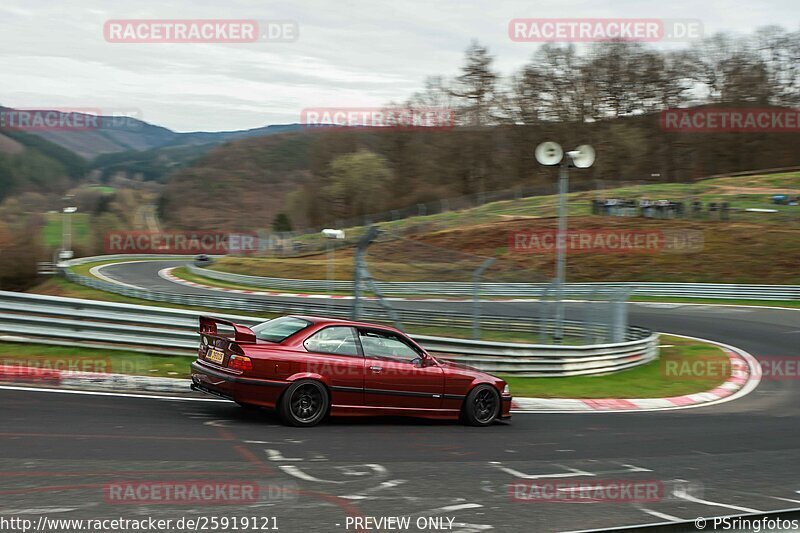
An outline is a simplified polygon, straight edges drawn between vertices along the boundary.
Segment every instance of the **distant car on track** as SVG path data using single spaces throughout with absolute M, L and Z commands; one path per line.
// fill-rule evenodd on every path
M 195 266 L 201 267 L 210 266 L 213 262 L 212 258 L 206 254 L 200 254 L 194 257 L 194 262 Z
M 296 426 L 315 426 L 328 415 L 403 415 L 437 419 L 460 419 L 468 425 L 488 426 L 498 419 L 510 418 L 511 397 L 507 384 L 501 379 L 462 365 L 438 360 L 402 332 L 390 327 L 338 319 L 303 316 L 287 316 L 267 321 L 251 328 L 216 318 L 200 317 L 201 341 L 197 360 L 192 363 L 192 389 L 230 399 L 241 405 L 275 408 L 285 423 Z M 230 332 L 220 332 L 217 325 L 221 325 Z

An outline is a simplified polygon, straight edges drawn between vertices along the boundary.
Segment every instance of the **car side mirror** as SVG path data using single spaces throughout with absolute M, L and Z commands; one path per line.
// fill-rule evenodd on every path
M 423 354 L 420 359 L 420 364 L 419 366 L 424 368 L 425 367 L 435 366 L 435 362 L 431 357 L 426 354 Z

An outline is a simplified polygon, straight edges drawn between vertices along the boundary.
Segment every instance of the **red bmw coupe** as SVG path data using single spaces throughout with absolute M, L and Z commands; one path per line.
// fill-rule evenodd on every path
M 328 415 L 404 415 L 440 419 L 460 419 L 469 425 L 488 426 L 498 419 L 510 418 L 511 397 L 507 384 L 501 379 L 465 366 L 436 359 L 401 331 L 389 327 L 337 319 L 302 316 L 286 316 L 267 321 L 251 328 L 212 317 L 200 317 L 201 342 L 197 360 L 192 363 L 192 389 L 229 399 L 241 405 L 276 408 L 285 423 L 296 426 L 315 426 Z M 231 332 L 218 332 L 218 324 Z

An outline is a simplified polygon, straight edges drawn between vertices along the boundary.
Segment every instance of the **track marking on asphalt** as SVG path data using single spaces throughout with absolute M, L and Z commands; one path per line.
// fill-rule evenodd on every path
M 624 472 L 652 472 L 653 470 L 642 467 L 638 467 L 634 465 L 626 464 L 622 464 L 620 465 L 629 469 Z
M 423 516 L 429 514 L 441 514 L 454 511 L 458 511 L 467 509 L 471 509 L 482 508 L 483 505 L 475 503 L 465 503 L 463 504 L 459 504 L 441 507 L 422 512 L 410 516 Z
M 226 423 L 230 422 L 230 420 L 222 419 L 215 419 L 217 420 L 212 420 L 204 422 L 203 425 L 205 425 L 219 428 L 223 428 L 227 427 Z
M 458 533 L 477 533 L 489 530 L 494 529 L 494 526 L 486 524 L 477 524 L 463 523 L 457 522 L 452 525 L 458 528 Z
M 673 491 L 673 495 L 681 499 L 691 502 L 709 506 L 726 508 L 743 512 L 758 513 L 765 512 L 759 510 L 750 508 L 706 500 L 694 497 L 681 490 Z
M 264 451 L 268 456 L 270 461 L 289 461 L 293 462 L 302 461 L 304 460 L 301 458 L 288 458 L 283 456 L 279 450 L 271 449 L 265 449 Z
M 334 467 L 345 475 L 359 477 L 371 475 L 384 477 L 388 476 L 388 470 L 380 464 L 369 463 L 365 464 L 359 464 Z M 302 480 L 319 483 L 344 484 L 360 480 L 331 480 L 318 478 L 307 473 L 296 466 L 292 465 L 279 465 L 279 468 L 288 474 Z M 367 471 L 358 468 L 360 467 L 367 467 Z
M 370 472 L 353 468 L 355 467 L 364 466 L 369 467 L 372 473 L 385 476 L 388 475 L 388 470 L 383 466 L 379 464 L 365 464 L 361 465 L 351 465 L 337 466 L 336 469 L 340 471 L 345 475 L 356 476 L 362 476 L 369 475 Z
M 772 496 L 770 496 L 771 498 L 792 503 L 800 503 L 800 500 L 791 499 L 787 498 Z
M 18 509 L 0 509 L 0 515 L 37 514 L 62 513 L 78 510 L 81 507 L 54 507 L 52 508 L 40 508 Z
M 493 462 L 488 463 L 491 465 L 506 473 L 521 479 L 563 478 L 587 476 L 592 477 L 596 474 L 560 465 L 555 465 L 568 471 L 569 472 L 550 474 L 525 474 L 509 467 L 502 466 L 502 462 Z
M 341 484 L 346 483 L 343 481 L 329 480 L 325 480 L 317 478 L 308 474 L 301 470 L 297 467 L 292 465 L 280 465 L 279 468 L 288 474 L 302 480 L 317 483 L 326 483 Z
M 649 509 L 645 508 L 640 508 L 641 511 L 652 516 L 665 520 L 675 522 L 683 521 L 683 519 L 670 515 Z
M 429 517 L 432 515 L 439 515 L 455 511 L 462 511 L 470 509 L 474 509 L 483 508 L 483 505 L 475 503 L 465 503 L 461 504 L 456 504 L 433 509 L 419 513 L 409 515 L 412 517 Z M 494 526 L 487 524 L 476 524 L 460 522 L 452 522 L 450 525 L 452 531 L 457 531 L 461 533 L 476 533 L 489 530 L 494 529 Z M 449 517 L 448 520 L 455 520 Z
M 173 396 L 150 395 L 146 394 L 117 393 L 107 392 L 77 390 L 14 386 L 6 385 L 0 385 L 0 390 L 9 390 L 31 392 L 58 393 L 97 396 L 123 397 L 130 398 L 182 401 L 216 402 L 233 403 L 228 400 L 211 398 L 200 398 Z
M 341 498 L 353 500 L 361 500 L 370 498 L 366 495 L 380 490 L 394 488 L 399 486 L 407 482 L 406 480 L 399 479 L 395 480 L 392 480 L 381 482 L 378 486 L 359 491 L 351 495 L 341 496 Z
M 595 477 L 599 475 L 650 472 L 653 470 L 628 464 L 620 464 L 625 469 L 619 470 L 609 470 L 594 472 L 589 472 L 561 465 L 554 465 L 569 471 L 570 472 L 551 474 L 525 474 L 513 468 L 502 466 L 502 462 L 493 461 L 488 463 L 504 472 L 521 479 L 563 478 L 572 477 L 581 477 L 586 476 L 591 477 Z

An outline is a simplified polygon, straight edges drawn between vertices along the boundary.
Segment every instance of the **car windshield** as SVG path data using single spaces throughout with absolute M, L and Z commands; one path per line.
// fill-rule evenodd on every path
M 309 321 L 294 317 L 282 317 L 264 322 L 252 328 L 258 339 L 276 343 L 279 343 L 301 330 L 312 324 Z

